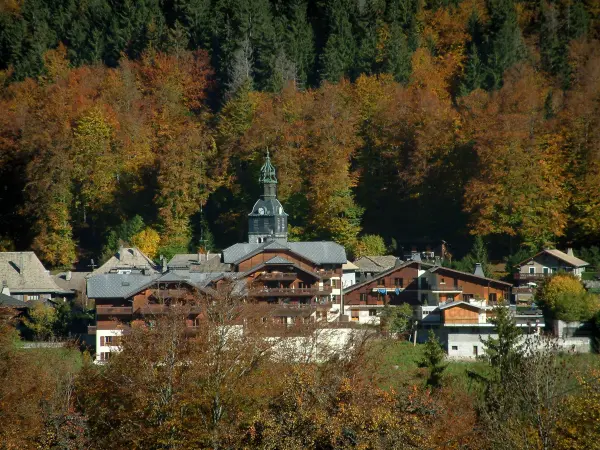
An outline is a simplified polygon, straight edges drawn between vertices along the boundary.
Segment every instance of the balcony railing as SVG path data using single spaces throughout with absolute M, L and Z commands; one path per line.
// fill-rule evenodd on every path
M 515 279 L 518 280 L 542 280 L 552 275 L 551 273 L 515 273 Z
M 324 279 L 328 279 L 333 277 L 337 275 L 335 271 L 336 270 L 317 270 L 316 273 Z
M 455 292 L 459 293 L 462 292 L 462 287 L 461 287 L 457 285 L 449 285 L 441 284 L 439 285 L 430 285 L 427 289 L 436 292 L 434 291 L 441 292 Z
M 135 315 L 154 315 L 165 314 L 169 310 L 170 306 L 162 304 L 147 304 L 135 310 Z M 197 306 L 191 306 L 187 308 L 183 307 L 185 309 L 182 311 L 192 315 L 201 313 L 201 307 Z
M 328 286 L 322 287 L 300 288 L 258 288 L 250 290 L 250 295 L 256 297 L 292 296 L 290 297 L 298 296 L 328 295 L 332 292 L 332 288 Z
M 297 274 L 293 272 L 286 273 L 278 272 L 274 272 L 270 273 L 264 273 L 259 275 L 255 280 L 262 280 L 267 281 L 274 280 L 281 281 L 285 280 L 288 281 L 292 281 L 297 278 Z
M 97 315 L 108 316 L 113 316 L 128 315 L 132 314 L 133 310 L 131 306 L 123 307 L 117 307 L 97 305 L 96 308 Z

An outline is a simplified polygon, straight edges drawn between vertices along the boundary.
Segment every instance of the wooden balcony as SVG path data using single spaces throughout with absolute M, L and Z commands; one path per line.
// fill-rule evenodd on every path
M 316 273 L 323 279 L 329 279 L 336 276 L 339 276 L 336 272 L 335 270 L 317 270 Z
M 154 289 L 150 291 L 151 296 L 158 299 L 188 299 L 193 298 L 193 294 L 189 290 L 183 289 Z
M 133 309 L 131 306 L 121 307 L 106 306 L 100 305 L 96 305 L 96 312 L 98 316 L 108 316 L 110 317 L 115 316 L 132 315 Z
M 297 278 L 297 274 L 293 272 L 286 273 L 280 272 L 273 272 L 269 273 L 263 273 L 256 277 L 256 280 L 265 281 L 293 281 Z
M 163 304 L 147 304 L 135 310 L 135 314 L 143 316 L 146 315 L 156 315 L 165 314 L 169 310 L 170 306 Z M 201 313 L 201 307 L 197 306 L 192 306 L 188 307 L 182 306 L 183 311 L 191 315 L 196 315 Z
M 455 285 L 451 285 L 442 284 L 438 285 L 432 285 L 428 286 L 427 290 L 431 290 L 433 292 L 443 292 L 462 293 L 463 290 L 461 286 Z
M 267 288 L 267 287 L 251 289 L 250 292 L 250 296 L 257 297 L 308 297 L 320 295 L 328 295 L 332 292 L 332 288 L 328 285 L 323 287 L 299 288 Z
M 516 280 L 531 281 L 538 280 L 542 280 L 552 275 L 552 273 L 522 273 L 516 272 L 514 276 Z

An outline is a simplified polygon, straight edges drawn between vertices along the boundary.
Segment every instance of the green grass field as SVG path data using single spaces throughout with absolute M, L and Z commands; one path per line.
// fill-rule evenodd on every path
M 378 363 L 378 373 L 381 378 L 380 386 L 386 388 L 399 388 L 424 384 L 426 377 L 426 370 L 418 367 L 418 363 L 423 357 L 424 344 L 418 344 L 414 347 L 412 343 L 404 341 L 383 340 L 373 343 L 373 356 Z M 475 388 L 474 383 L 468 375 L 468 370 L 485 376 L 487 369 L 487 364 L 483 361 L 476 360 L 468 361 L 461 361 L 449 360 L 445 375 L 445 380 L 448 385 L 460 386 L 468 390 Z M 576 372 L 583 373 L 592 368 L 600 369 L 600 355 L 592 353 L 586 354 L 567 354 L 562 357 L 569 368 Z

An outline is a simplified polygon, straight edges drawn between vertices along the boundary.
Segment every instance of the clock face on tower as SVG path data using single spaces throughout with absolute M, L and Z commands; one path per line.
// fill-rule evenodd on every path
M 262 207 L 261 206 L 258 210 L 258 214 L 263 215 L 265 214 L 265 209 Z

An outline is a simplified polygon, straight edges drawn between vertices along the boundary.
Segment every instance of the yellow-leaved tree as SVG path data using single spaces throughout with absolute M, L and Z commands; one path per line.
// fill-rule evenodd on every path
M 160 237 L 157 231 L 150 227 L 146 227 L 141 231 L 133 236 L 131 239 L 131 244 L 136 247 L 145 254 L 151 258 L 154 258 L 156 255 L 159 247 L 160 241 Z

